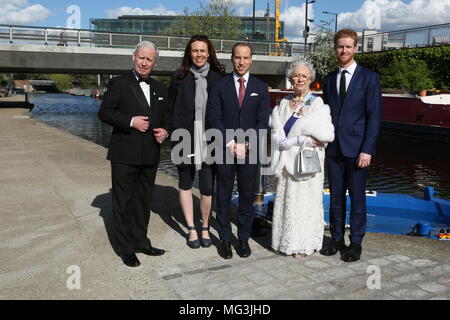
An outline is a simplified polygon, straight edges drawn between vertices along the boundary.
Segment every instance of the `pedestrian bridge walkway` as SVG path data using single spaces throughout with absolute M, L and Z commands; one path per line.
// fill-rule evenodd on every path
M 160 59 L 155 69 L 155 74 L 168 74 L 174 71 L 180 65 L 182 56 L 189 38 L 140 34 L 112 33 L 94 31 L 41 27 L 14 26 L 0 25 L 0 72 L 32 72 L 55 73 L 91 73 L 116 74 L 131 69 L 132 65 L 130 56 L 137 43 L 143 40 L 153 41 L 160 50 Z M 254 50 L 254 61 L 251 71 L 255 75 L 279 77 L 281 81 L 285 70 L 288 63 L 303 53 L 303 44 L 266 42 L 250 42 Z M 232 47 L 237 40 L 211 39 L 216 49 L 220 62 L 226 64 L 226 71 L 232 71 L 232 66 L 230 60 Z

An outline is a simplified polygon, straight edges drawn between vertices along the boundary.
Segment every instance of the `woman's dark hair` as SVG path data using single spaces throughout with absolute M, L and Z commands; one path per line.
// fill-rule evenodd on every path
M 215 50 L 211 42 L 206 35 L 195 35 L 191 37 L 191 38 L 186 47 L 182 61 L 181 66 L 181 71 L 177 81 L 180 81 L 185 78 L 188 73 L 191 66 L 193 65 L 191 57 L 191 51 L 192 43 L 196 41 L 200 41 L 207 44 L 209 56 L 207 61 L 210 65 L 210 69 L 214 71 L 223 76 L 225 73 L 225 66 L 218 61 Z

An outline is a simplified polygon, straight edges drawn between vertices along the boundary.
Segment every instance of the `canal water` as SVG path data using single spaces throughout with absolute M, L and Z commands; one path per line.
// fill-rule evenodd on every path
M 448 144 L 393 136 L 384 134 L 382 130 L 378 143 L 377 154 L 370 168 L 367 189 L 382 192 L 422 195 L 424 186 L 432 186 L 437 192 L 436 196 L 450 199 L 450 149 Z M 35 105 L 32 111 L 32 116 L 38 120 L 86 139 L 103 146 L 108 146 L 111 131 L 111 127 L 100 122 L 97 117 L 97 112 L 101 101 L 93 98 L 81 96 L 74 96 L 67 94 L 32 94 L 29 101 Z M 178 176 L 176 170 L 170 159 L 170 148 L 167 140 L 162 147 L 160 170 L 174 177 Z M 275 191 L 276 179 L 272 175 L 268 179 L 268 191 Z M 325 181 L 325 188 L 329 183 Z

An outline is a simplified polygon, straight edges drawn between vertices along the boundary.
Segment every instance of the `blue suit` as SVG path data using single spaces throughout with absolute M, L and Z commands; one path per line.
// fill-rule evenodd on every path
M 344 238 L 346 211 L 346 198 L 345 194 L 348 189 L 351 202 L 350 225 L 350 241 L 360 245 L 365 234 L 367 221 L 366 212 L 365 192 L 368 168 L 358 168 L 357 161 L 359 153 L 366 153 L 374 156 L 376 152 L 376 143 L 381 124 L 381 88 L 378 74 L 357 64 L 355 71 L 349 84 L 343 105 L 341 105 L 336 84 L 338 69 L 325 77 L 323 86 L 324 100 L 330 107 L 333 124 L 335 128 L 335 141 L 329 144 L 326 150 L 328 177 L 330 188 L 330 229 L 333 239 L 338 241 Z
M 240 107 L 232 73 L 231 74 L 215 82 L 208 97 L 208 103 L 206 113 L 208 127 L 220 130 L 223 138 L 223 151 L 224 157 L 222 163 L 217 163 L 217 197 L 216 208 L 220 239 L 230 241 L 232 236 L 229 210 L 234 181 L 236 173 L 239 195 L 239 201 L 238 236 L 239 240 L 246 240 L 250 237 L 253 218 L 253 200 L 257 171 L 257 164 L 249 162 L 247 157 L 245 163 L 238 163 L 236 159 L 227 164 L 226 157 L 230 154 L 226 147 L 227 142 L 226 129 L 233 129 L 254 130 L 268 129 L 268 123 L 271 112 L 267 84 L 250 75 L 248 81 L 242 106 Z M 257 150 L 257 145 L 253 144 L 250 138 L 249 150 Z M 245 142 L 238 138 L 232 137 L 239 143 Z

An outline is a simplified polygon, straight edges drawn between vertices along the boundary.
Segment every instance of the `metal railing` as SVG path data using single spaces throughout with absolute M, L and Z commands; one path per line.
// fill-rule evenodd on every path
M 438 45 L 450 45 L 450 23 L 438 25 L 394 31 L 386 32 L 372 32 L 369 30 L 364 30 L 362 36 L 358 38 L 358 43 L 362 45 L 358 47 L 358 52 L 370 52 L 391 50 L 398 49 L 420 47 L 426 47 Z
M 187 44 L 190 38 L 186 37 L 166 36 L 162 36 L 146 34 L 139 34 L 117 33 L 76 29 L 45 27 L 6 25 L 0 24 L 0 43 L 21 44 L 35 44 L 42 45 L 91 47 L 108 48 L 134 48 L 138 42 L 145 40 L 153 42 L 160 50 L 173 50 L 184 51 Z M 254 54 L 262 55 L 285 56 L 297 56 L 304 54 L 304 44 L 299 43 L 287 42 L 280 43 L 274 42 L 268 42 L 246 41 L 252 45 Z M 216 49 L 217 52 L 230 53 L 233 46 L 238 40 L 210 39 Z

